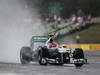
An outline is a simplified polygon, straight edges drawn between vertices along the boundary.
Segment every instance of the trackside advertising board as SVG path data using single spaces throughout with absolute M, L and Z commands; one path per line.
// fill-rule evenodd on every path
M 69 48 L 82 48 L 84 50 L 100 50 L 100 44 L 62 44 L 63 47 L 64 45 L 68 47 Z

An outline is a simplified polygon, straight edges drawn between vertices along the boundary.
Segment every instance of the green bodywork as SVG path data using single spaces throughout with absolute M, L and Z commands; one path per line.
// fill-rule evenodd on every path
M 73 59 L 74 63 L 87 63 L 87 59 Z

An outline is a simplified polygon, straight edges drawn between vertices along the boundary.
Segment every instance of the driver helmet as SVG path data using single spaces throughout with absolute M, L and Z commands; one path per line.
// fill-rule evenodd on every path
M 50 37 L 54 36 L 54 33 L 52 32 L 47 35 Z

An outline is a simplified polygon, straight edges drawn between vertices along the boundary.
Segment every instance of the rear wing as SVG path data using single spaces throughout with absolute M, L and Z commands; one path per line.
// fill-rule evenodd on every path
M 48 38 L 47 36 L 33 36 L 31 40 L 33 43 L 38 42 L 45 42 L 49 39 Z
M 48 37 L 46 36 L 33 36 L 31 39 L 31 48 L 32 50 L 36 49 L 36 46 L 39 45 L 41 46 L 42 44 L 46 44 L 45 43 L 48 39 Z

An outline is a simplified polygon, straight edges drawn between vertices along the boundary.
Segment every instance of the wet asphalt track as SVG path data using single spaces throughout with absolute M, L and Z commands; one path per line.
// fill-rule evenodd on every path
M 38 63 L 34 63 L 26 65 L 23 65 L 19 63 L 9 63 L 3 62 L 5 63 L 0 63 L 0 75 L 100 75 L 99 73 L 100 73 L 100 50 L 99 52 L 97 51 L 94 52 L 94 51 L 90 52 L 86 52 L 86 56 L 88 60 L 88 63 L 90 64 L 84 65 L 81 69 L 77 69 L 73 66 L 75 65 L 69 64 L 61 66 L 51 65 L 44 66 L 40 66 Z M 1 17 L 0 20 L 1 20 L 0 25 L 5 25 L 7 26 L 9 22 L 13 23 L 12 22 L 13 17 L 9 19 L 9 15 L 10 17 L 9 13 L 12 11 L 10 11 L 8 12 L 6 13 L 6 8 L 5 10 L 4 10 L 5 6 L 4 8 L 5 4 L 9 4 L 7 5 L 10 6 L 9 8 L 8 6 L 9 10 L 11 10 L 9 9 L 13 7 L 11 6 L 9 5 L 13 5 L 12 4 L 16 7 L 21 6 L 18 4 L 22 3 L 23 4 L 22 7 L 23 8 L 27 9 L 28 7 L 25 3 L 24 4 L 25 0 L 9 0 L 10 1 L 6 0 L 0 0 L 1 6 L 0 10 L 3 11 L 0 14 L 1 14 L 0 17 Z M 8 54 L 7 59 L 11 58 L 8 56 L 11 55 L 7 52 L 9 51 L 5 51 L 4 50 L 5 56 Z M 1 50 L 0 59 L 2 57 L 4 60 L 5 58 L 3 58 L 4 54 L 3 54 Z M 4 14 L 5 14 L 9 14 L 7 16 L 8 16 L 8 20 L 6 17 L 4 19 Z M 29 4 L 30 6 L 30 2 L 29 1 L 31 1 L 31 0 L 26 0 Z M 26 20 L 25 18 L 25 21 L 29 21 L 31 20 Z M 0 51 L 1 49 L 2 51 L 2 47 L 0 47 Z M 13 1 L 15 3 L 10 3 Z M 13 13 L 12 13 L 13 16 L 15 14 Z M 11 57 L 14 57 L 12 54 Z M 19 9 L 17 10 L 21 10 L 23 9 Z M 18 12 L 15 11 L 17 14 Z M 2 29 L 2 28 L 0 29 L 1 31 Z M 8 53 L 6 54 L 5 52 L 6 52 Z M 4 11 L 5 11 L 5 13 L 3 12 Z M 24 18 L 23 16 L 22 19 Z M 14 13 L 14 9 L 13 11 Z M 2 53 L 3 55 L 1 55 Z M 2 61 L 1 59 L 0 61 Z M 8 22 L 5 22 L 6 21 Z
M 100 56 L 98 55 L 100 52 L 100 51 L 93 51 L 89 52 L 85 52 L 86 56 L 87 60 L 88 58 L 88 63 L 90 63 L 85 65 L 79 69 L 76 69 L 73 64 L 69 64 L 61 66 L 51 65 L 44 66 L 40 66 L 38 63 L 34 63 L 26 65 L 23 65 L 19 63 L 18 64 L 14 63 L 1 63 L 0 66 L 0 75 L 100 75 L 99 72 L 100 74 Z

